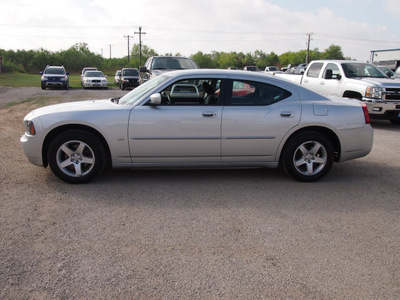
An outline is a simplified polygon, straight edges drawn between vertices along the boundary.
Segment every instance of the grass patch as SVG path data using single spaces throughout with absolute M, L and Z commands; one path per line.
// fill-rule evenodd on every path
M 38 75 L 23 73 L 4 73 L 0 74 L 0 86 L 19 87 L 32 87 L 39 86 L 40 88 L 40 74 Z
M 35 96 L 37 97 L 29 97 L 25 99 L 21 100 L 17 102 L 11 102 L 6 105 L 6 107 L 11 107 L 17 105 L 26 103 L 30 103 L 38 106 L 39 107 L 44 106 L 48 104 L 49 100 L 55 100 L 60 97 L 39 96 Z
M 15 73 L 4 73 L 0 74 L 0 86 L 19 87 L 41 87 L 41 74 L 32 74 L 13 72 Z M 70 88 L 76 89 L 80 89 L 82 88 L 79 74 L 69 74 L 69 82 Z M 113 84 L 113 76 L 108 76 L 109 85 Z

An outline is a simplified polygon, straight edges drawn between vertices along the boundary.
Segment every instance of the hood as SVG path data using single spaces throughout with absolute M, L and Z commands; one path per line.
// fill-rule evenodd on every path
M 400 88 L 400 81 L 388 78 L 360 78 L 360 80 L 371 85 L 378 85 L 384 87 L 395 87 Z
M 49 114 L 59 113 L 85 111 L 105 110 L 106 109 L 114 108 L 119 105 L 113 103 L 109 100 L 89 100 L 85 101 L 81 101 L 64 103 L 52 105 L 47 106 L 39 108 L 31 112 L 31 116 L 39 116 Z

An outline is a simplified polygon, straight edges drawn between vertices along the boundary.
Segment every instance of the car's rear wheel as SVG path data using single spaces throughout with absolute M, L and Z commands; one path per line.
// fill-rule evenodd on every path
M 304 132 L 290 139 L 285 147 L 283 151 L 282 162 L 284 168 L 287 173 L 299 181 L 308 182 L 315 181 L 325 176 L 330 170 L 332 166 L 334 158 L 334 151 L 330 140 L 320 133 L 311 131 L 309 132 Z
M 92 180 L 103 172 L 106 164 L 106 156 L 104 147 L 97 137 L 88 132 L 81 130 L 69 130 L 57 135 L 50 144 L 48 151 L 48 162 L 53 173 L 62 180 L 71 183 L 85 183 Z

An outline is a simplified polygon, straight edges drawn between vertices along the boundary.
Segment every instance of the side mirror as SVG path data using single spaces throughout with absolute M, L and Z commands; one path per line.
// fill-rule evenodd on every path
M 152 105 L 161 105 L 162 98 L 160 93 L 155 93 L 150 96 L 150 100 L 149 104 Z
M 43 75 L 43 71 L 41 71 L 40 74 Z
M 144 66 L 140 66 L 139 71 L 142 73 L 146 73 L 150 71 Z
M 331 69 L 327 69 L 325 73 L 324 79 L 332 79 L 333 71 Z
M 67 72 L 66 71 L 66 75 L 69 75 L 71 73 Z

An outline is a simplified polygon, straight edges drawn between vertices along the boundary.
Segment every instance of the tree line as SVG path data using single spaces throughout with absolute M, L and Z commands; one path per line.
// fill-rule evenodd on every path
M 155 50 L 145 45 L 142 45 L 142 56 L 139 52 L 139 45 L 133 45 L 128 62 L 128 56 L 121 58 L 105 58 L 90 51 L 87 43 L 77 43 L 68 49 L 54 52 L 43 49 L 37 50 L 6 50 L 0 49 L 0 55 L 3 59 L 3 72 L 39 73 L 48 65 L 62 65 L 71 73 L 79 73 L 83 67 L 90 66 L 96 67 L 106 73 L 112 73 L 116 70 L 125 67 L 133 67 L 137 68 L 145 62 L 148 57 L 160 55 Z M 210 53 L 204 53 L 200 51 L 190 56 L 201 68 L 220 68 L 225 69 L 229 67 L 234 67 L 241 69 L 247 65 L 255 65 L 262 70 L 267 66 L 275 66 L 282 67 L 291 64 L 298 64 L 305 63 L 307 51 L 303 50 L 295 52 L 288 52 L 278 55 L 273 52 L 267 53 L 259 50 L 250 53 L 236 52 L 223 52 L 213 51 Z M 332 45 L 321 52 L 317 48 L 309 51 L 309 60 L 324 59 L 345 59 L 340 46 Z M 178 52 L 177 54 L 167 53 L 162 55 L 177 56 L 181 56 Z

